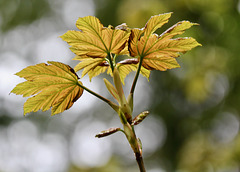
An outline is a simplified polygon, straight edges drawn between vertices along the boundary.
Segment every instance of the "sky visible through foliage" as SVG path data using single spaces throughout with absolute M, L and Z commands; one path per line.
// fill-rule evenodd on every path
M 173 12 L 171 20 L 156 32 L 161 33 L 178 21 L 187 20 L 201 25 L 190 28 L 183 36 L 189 36 L 194 38 L 202 45 L 176 59 L 181 67 L 166 71 L 152 71 L 148 82 L 147 78 L 141 77 L 136 87 L 135 98 L 135 115 L 145 110 L 149 110 L 150 114 L 140 126 L 136 127 L 136 132 L 143 142 L 143 154 L 147 171 L 152 172 L 240 172 L 240 137 L 239 133 L 240 93 L 240 59 L 239 55 L 240 21 L 240 1 L 234 0 L 201 0 L 173 0 L 169 1 L 151 0 L 88 0 L 51 1 L 41 0 L 0 0 L 0 7 L 0 158 L 0 171 L 63 172 L 92 172 L 96 171 L 111 172 L 125 171 L 134 172 L 138 170 L 130 149 L 121 133 L 100 140 L 94 137 L 98 132 L 113 126 L 120 126 L 117 115 L 105 104 L 91 95 L 84 92 L 81 98 L 68 110 L 51 118 L 50 111 L 31 113 L 24 118 L 22 107 L 25 100 L 20 96 L 9 94 L 15 85 L 23 81 L 13 74 L 28 66 L 49 61 L 60 61 L 73 67 L 78 63 L 71 60 L 74 56 L 67 45 L 59 36 L 63 35 L 68 30 L 76 30 L 75 24 L 78 18 L 90 15 L 98 17 L 104 26 L 112 25 L 116 26 L 122 23 L 127 23 L 130 28 L 142 28 L 151 16 L 169 12 Z M 108 75 L 101 74 L 90 82 L 88 77 L 84 76 L 80 81 L 86 86 L 107 97 L 107 91 L 104 87 L 103 78 Z M 124 91 L 128 92 L 134 75 L 130 74 L 125 80 Z

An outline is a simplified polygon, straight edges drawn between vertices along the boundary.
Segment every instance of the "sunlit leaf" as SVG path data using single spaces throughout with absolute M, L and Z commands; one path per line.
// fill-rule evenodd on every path
M 31 112 L 35 112 L 39 110 L 46 111 L 52 107 L 52 115 L 60 113 L 70 108 L 73 104 L 82 94 L 84 90 L 79 86 L 83 84 L 77 79 L 79 79 L 77 75 L 71 67 L 62 63 L 58 62 L 49 61 L 48 64 L 42 63 L 32 66 L 25 68 L 16 74 L 17 76 L 25 78 L 27 81 L 24 82 L 17 85 L 11 92 L 24 97 L 34 96 L 29 98 L 28 98 L 24 105 L 24 115 Z
M 117 65 L 120 76 L 120 78 L 123 84 L 124 84 L 124 80 L 129 73 L 133 71 L 137 71 L 138 65 L 138 61 L 139 63 L 138 59 L 127 59 L 123 61 L 120 61 Z M 150 71 L 143 67 L 142 66 L 140 73 L 145 77 L 148 79 L 150 74 Z
M 150 70 L 155 70 L 166 71 L 168 69 L 176 68 L 180 67 L 180 66 L 176 60 L 175 58 L 169 57 L 159 57 L 155 56 L 157 57 L 148 58 L 144 58 L 142 65 L 147 69 Z
M 151 17 L 148 21 L 144 29 L 144 36 L 146 37 L 145 39 L 155 32 L 158 28 L 161 28 L 164 24 L 168 22 L 168 20 L 171 16 L 172 13 L 167 13 L 163 14 L 157 15 Z
M 75 71 L 79 71 L 79 70 L 83 69 L 82 76 L 88 74 L 90 81 L 94 77 L 100 74 L 105 72 L 109 67 L 108 60 L 110 54 L 114 54 L 121 55 L 129 54 L 128 49 L 128 41 L 130 33 L 130 30 L 126 24 L 124 23 L 114 28 L 113 26 L 104 27 L 101 23 L 98 18 L 91 16 L 86 16 L 88 17 L 79 18 L 76 24 L 77 28 L 81 31 L 69 31 L 60 37 L 71 46 L 70 48 L 77 56 L 72 60 L 78 60 L 81 62 L 74 67 Z
M 65 41 L 69 43 L 68 44 L 72 47 L 70 49 L 76 54 L 79 56 L 86 56 L 96 58 L 106 58 L 109 53 L 118 54 L 125 48 L 130 34 L 130 32 L 124 30 L 123 27 L 125 26 L 124 24 L 116 27 L 115 29 L 112 27 L 103 27 L 98 18 L 91 16 L 86 16 L 88 17 L 79 18 L 76 25 L 80 31 L 69 31 L 60 37 Z
M 168 56 L 173 57 L 175 58 L 180 56 L 180 53 L 184 53 L 190 50 L 195 47 L 200 45 L 195 39 L 190 37 L 185 37 L 187 38 L 166 39 L 153 39 L 148 41 L 150 42 L 154 42 L 154 43 L 150 45 L 148 42 L 146 45 L 147 49 L 144 54 L 145 54 L 145 57 L 155 56 L 166 57 Z
M 74 68 L 75 71 L 78 71 L 83 69 L 82 73 L 82 77 L 86 75 L 88 72 L 88 75 L 90 75 L 90 73 L 94 73 L 94 70 L 96 73 L 96 68 L 99 66 L 103 67 L 102 72 L 105 72 L 109 65 L 108 64 L 104 59 L 100 58 L 84 58 L 80 60 L 81 62 L 77 64 Z M 89 76 L 90 78 L 90 79 L 93 78 Z
M 131 34 L 129 38 L 130 42 L 129 40 L 129 52 L 132 57 L 135 57 L 139 55 L 138 46 L 139 45 L 137 45 L 141 36 L 144 32 L 144 30 L 142 29 L 132 29 L 131 32 Z
M 171 15 L 171 13 L 167 13 L 165 14 L 157 15 L 150 18 L 146 25 L 143 29 L 132 29 L 129 42 L 129 47 L 130 55 L 134 57 L 143 58 L 142 66 L 150 70 L 159 70 L 164 71 L 168 69 L 177 68 L 175 67 L 180 67 L 175 58 L 179 57 L 181 53 L 185 53 L 195 47 L 201 45 L 194 39 L 190 37 L 184 38 L 172 38 L 175 36 L 184 33 L 185 30 L 196 24 L 185 21 L 179 22 L 167 30 L 159 36 L 153 32 L 155 31 L 167 22 Z
M 92 57 L 105 58 L 107 55 L 107 51 L 104 43 L 100 40 L 94 37 L 95 38 L 90 37 L 90 35 L 83 33 L 85 32 L 79 31 L 74 31 L 70 30 L 62 36 L 61 37 L 64 41 L 68 42 L 68 44 L 72 47 L 70 48 L 72 52 L 79 56 L 85 56 Z
M 90 79 L 90 82 L 92 78 L 101 74 L 102 73 L 104 73 L 107 69 L 111 69 L 110 68 L 109 66 L 98 66 L 88 72 L 88 75 Z
M 169 39 L 172 38 L 177 35 L 183 34 L 185 30 L 190 28 L 194 25 L 198 25 L 199 24 L 188 22 L 190 21 L 182 21 L 180 22 L 179 22 L 174 25 L 168 29 L 163 33 L 160 35 L 160 39 L 167 38 Z
M 87 73 L 89 76 L 90 80 L 94 77 L 98 75 L 107 71 L 108 74 L 112 75 L 109 64 L 104 60 L 106 59 L 98 58 L 81 58 L 77 56 L 73 59 L 82 61 L 76 65 L 74 69 L 76 71 L 82 70 L 83 69 L 82 73 L 82 77 L 86 75 Z M 135 71 L 137 70 L 138 64 L 139 59 L 128 59 L 121 61 L 115 65 L 118 68 L 120 76 L 120 78 L 123 84 L 124 84 L 124 80 L 125 78 L 130 72 Z M 144 77 L 149 78 L 150 72 L 150 71 L 143 67 L 142 67 L 140 72 Z

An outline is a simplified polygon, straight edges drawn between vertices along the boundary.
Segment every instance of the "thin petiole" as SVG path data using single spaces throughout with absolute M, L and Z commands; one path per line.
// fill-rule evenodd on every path
M 114 71 L 114 65 L 112 55 L 111 53 L 108 53 L 107 59 L 108 57 L 108 63 L 109 61 L 112 72 Z
M 132 96 L 135 90 L 136 84 L 140 73 L 143 59 L 144 58 L 140 56 L 140 59 L 136 74 L 131 88 L 130 93 Z
M 91 94 L 95 96 L 108 104 L 116 111 L 118 112 L 119 107 L 117 107 L 119 106 L 108 99 L 100 95 L 86 87 L 78 83 L 79 86 Z

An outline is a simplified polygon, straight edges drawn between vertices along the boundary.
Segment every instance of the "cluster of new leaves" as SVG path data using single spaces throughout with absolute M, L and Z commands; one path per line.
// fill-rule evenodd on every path
M 173 38 L 177 35 L 181 34 L 195 24 L 187 21 L 183 21 L 176 24 L 160 35 L 153 33 L 170 19 L 171 13 L 157 15 L 150 18 L 144 28 L 140 29 L 137 28 L 133 29 L 128 28 L 126 24 L 122 24 L 114 28 L 113 26 L 104 27 L 101 23 L 98 18 L 91 16 L 84 17 L 78 19 L 76 25 L 79 31 L 70 30 L 60 37 L 69 44 L 72 52 L 76 54 L 74 60 L 80 61 L 73 69 L 69 66 L 58 62 L 48 62 L 49 65 L 43 63 L 28 67 L 15 74 L 28 80 L 17 85 L 11 93 L 20 94 L 26 97 L 32 96 L 24 103 L 24 114 L 41 110 L 45 111 L 52 107 L 52 115 L 63 112 L 65 110 L 70 108 L 73 104 L 82 94 L 84 87 L 77 76 L 76 72 L 82 70 L 82 77 L 88 73 L 90 80 L 94 77 L 107 71 L 108 74 L 113 75 L 114 68 L 119 71 L 121 81 L 124 83 L 124 79 L 130 72 L 139 70 L 142 75 L 148 78 L 151 70 L 158 70 L 163 71 L 174 68 L 180 67 L 175 58 L 195 47 L 200 45 L 196 40 L 190 37 L 186 38 Z M 111 89 L 115 98 L 118 99 L 118 93 L 113 87 Z M 119 56 L 125 57 L 125 60 L 117 62 Z M 105 85 L 110 86 L 110 84 Z
M 112 71 L 111 68 L 114 68 L 116 65 L 120 72 L 121 77 L 123 82 L 126 75 L 132 71 L 136 71 L 137 67 L 137 63 L 134 61 L 123 61 L 116 64 L 115 61 L 116 56 L 121 55 L 129 55 L 128 47 L 128 43 L 131 32 L 131 29 L 128 28 L 126 24 L 122 24 L 114 28 L 112 26 L 104 27 L 100 22 L 98 18 L 91 16 L 86 16 L 88 17 L 79 18 L 76 25 L 80 31 L 73 31 L 71 30 L 60 37 L 68 43 L 71 47 L 72 52 L 76 54 L 76 57 L 72 59 L 81 61 L 75 67 L 75 72 L 83 69 L 82 73 L 82 77 L 87 74 L 90 79 L 106 71 L 112 75 Z M 150 72 L 146 69 L 142 68 L 141 72 L 144 76 L 149 77 Z M 116 54 L 115 58 L 112 57 Z

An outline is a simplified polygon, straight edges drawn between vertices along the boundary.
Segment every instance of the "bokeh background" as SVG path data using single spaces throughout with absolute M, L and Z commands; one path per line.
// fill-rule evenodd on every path
M 181 68 L 171 70 L 164 72 L 152 71 L 149 82 L 141 76 L 136 88 L 134 116 L 145 110 L 149 110 L 150 114 L 143 123 L 136 127 L 137 135 L 141 138 L 143 145 L 143 154 L 147 171 L 152 172 L 240 172 L 240 136 L 239 132 L 240 102 L 240 1 L 234 0 L 109 0 L 0 0 L 0 172 L 137 172 L 138 168 L 131 149 L 122 133 L 117 133 L 104 139 L 98 139 L 93 136 L 99 132 L 111 127 L 121 127 L 118 117 L 106 104 L 86 92 L 70 109 L 61 114 L 50 117 L 50 111 L 33 113 L 23 117 L 23 104 L 26 99 L 13 94 L 9 94 L 16 84 L 23 81 L 14 74 L 29 65 L 53 60 L 69 64 L 73 67 L 77 62 L 71 60 L 74 56 L 66 43 L 58 37 L 68 30 L 76 30 L 75 23 L 78 18 L 90 15 L 98 17 L 105 26 L 110 24 L 115 26 L 125 22 L 131 27 L 143 27 L 150 16 L 167 12 L 174 12 L 168 24 L 157 31 L 160 33 L 177 22 L 183 20 L 187 20 L 201 24 L 187 31 L 184 35 L 196 38 L 204 46 L 198 47 L 178 58 Z M 89 82 L 87 75 L 81 80 L 86 86 L 102 95 L 110 98 L 103 84 L 103 78 L 107 75 L 102 75 Z M 129 90 L 134 73 L 126 78 L 125 92 Z

